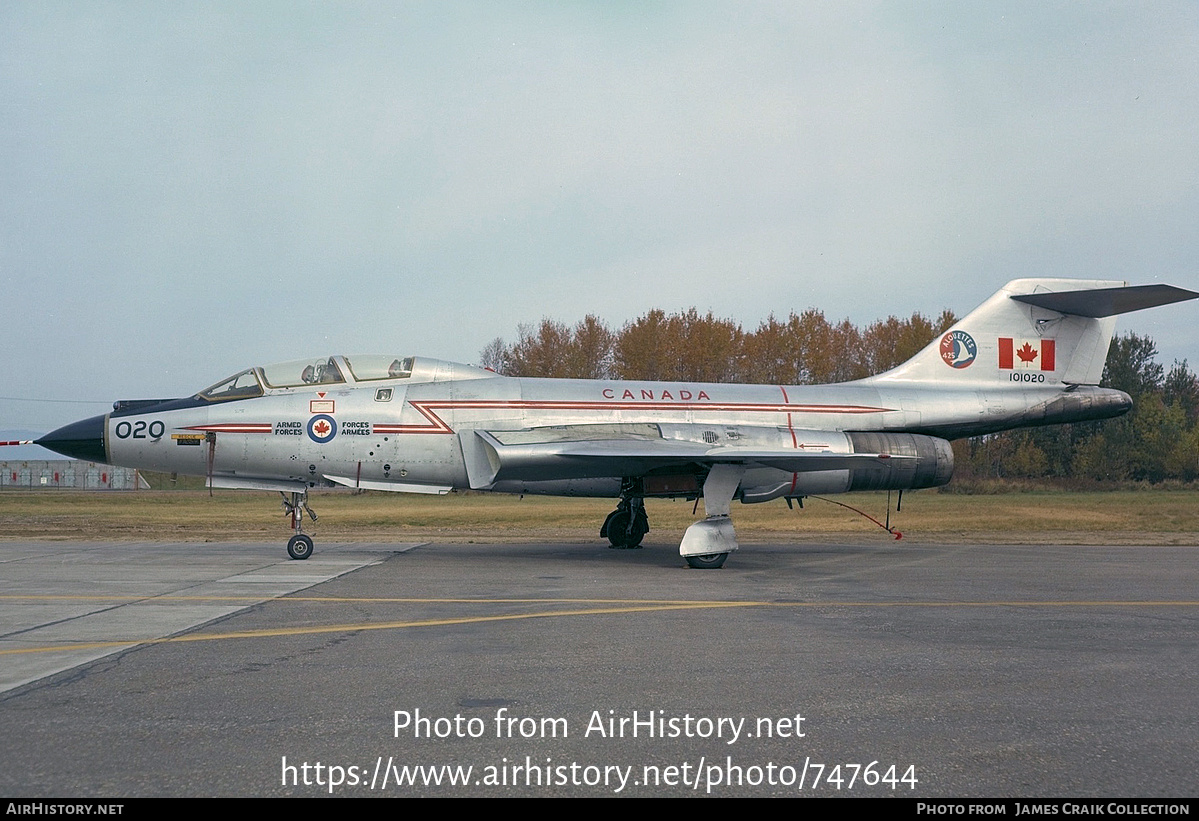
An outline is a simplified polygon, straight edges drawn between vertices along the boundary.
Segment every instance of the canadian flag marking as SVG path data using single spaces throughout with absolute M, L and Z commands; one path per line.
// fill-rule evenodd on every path
M 999 368 L 1004 369 L 1050 371 L 1054 371 L 1056 366 L 1055 339 L 1031 339 L 999 338 Z

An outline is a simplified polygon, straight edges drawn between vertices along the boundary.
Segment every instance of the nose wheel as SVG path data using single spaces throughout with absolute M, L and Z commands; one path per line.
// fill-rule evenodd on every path
M 287 545 L 287 551 L 290 557 L 295 560 L 304 560 L 310 557 L 314 551 L 314 543 L 312 538 L 302 532 L 302 524 L 305 513 L 315 524 L 317 516 L 307 503 L 306 493 L 294 492 L 289 494 L 282 494 L 284 515 L 290 517 L 294 533 Z
M 308 558 L 312 555 L 314 548 L 313 540 L 308 536 L 304 534 L 297 534 L 289 540 L 287 548 L 288 553 L 291 558 L 297 560 L 303 560 Z
M 689 567 L 695 569 L 717 569 L 722 567 L 729 554 L 726 552 L 700 555 L 692 555 L 684 557 Z

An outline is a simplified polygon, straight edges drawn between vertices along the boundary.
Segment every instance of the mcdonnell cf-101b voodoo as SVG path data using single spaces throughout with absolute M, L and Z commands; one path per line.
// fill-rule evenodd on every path
M 949 440 L 1027 426 L 1109 418 L 1129 411 L 1132 400 L 1121 391 L 1098 387 L 1117 314 L 1199 297 L 1197 293 L 1165 285 L 1127 286 L 1122 282 L 1015 279 L 904 364 L 882 374 L 843 384 L 812 386 L 647 382 L 506 377 L 474 366 L 417 357 L 382 355 L 332 356 L 247 369 L 185 399 L 116 401 L 112 412 L 64 426 L 36 442 L 71 457 L 142 469 L 205 476 L 212 487 L 280 491 L 294 531 L 287 549 L 295 560 L 311 556 L 314 542 L 303 530 L 309 489 L 335 486 L 440 495 L 457 489 L 619 499 L 600 530 L 615 547 L 636 547 L 648 530 L 645 497 L 703 498 L 706 516 L 685 530 L 679 551 L 691 567 L 718 568 L 738 545 L 729 514 L 732 500 L 750 503 L 859 490 L 930 488 L 949 482 L 954 464 Z

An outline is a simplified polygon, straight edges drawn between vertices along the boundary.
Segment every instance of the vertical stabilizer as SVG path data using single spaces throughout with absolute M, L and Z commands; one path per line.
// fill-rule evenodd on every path
M 984 383 L 1099 384 L 1115 325 L 1115 314 L 1199 295 L 1166 286 L 1127 287 L 1124 282 L 1059 279 L 1014 279 L 907 362 L 870 380 L 893 382 L 935 382 L 946 385 Z

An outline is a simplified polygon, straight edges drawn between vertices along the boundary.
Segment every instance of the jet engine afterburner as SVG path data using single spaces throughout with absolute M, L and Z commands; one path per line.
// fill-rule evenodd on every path
M 922 434 L 879 432 L 848 432 L 844 433 L 812 432 L 811 439 L 827 442 L 835 452 L 857 454 L 874 454 L 880 457 L 875 461 L 846 469 L 816 470 L 786 474 L 781 479 L 779 470 L 748 470 L 741 484 L 741 502 L 758 503 L 780 498 L 863 490 L 903 490 L 936 487 L 947 484 L 952 476 L 954 460 L 951 444 L 943 439 Z

